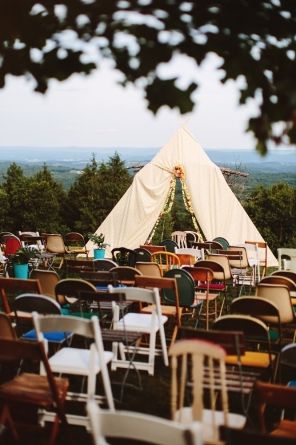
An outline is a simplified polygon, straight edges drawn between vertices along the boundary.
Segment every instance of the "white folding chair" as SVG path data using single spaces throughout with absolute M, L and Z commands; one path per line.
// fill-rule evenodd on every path
M 43 341 L 47 350 L 47 343 L 44 336 L 46 332 L 56 331 L 69 332 L 84 337 L 86 341 L 93 340 L 89 347 L 83 348 L 79 343 L 79 347 L 65 347 L 59 350 L 48 359 L 52 370 L 54 373 L 70 375 L 78 375 L 87 378 L 87 392 L 68 392 L 67 400 L 84 401 L 94 398 L 99 401 L 102 401 L 102 397 L 96 395 L 96 377 L 101 372 L 107 404 L 110 409 L 114 409 L 114 405 L 107 364 L 111 362 L 114 354 L 110 351 L 104 351 L 101 333 L 98 319 L 95 315 L 90 320 L 71 316 L 49 315 L 41 315 L 33 311 L 33 321 L 38 340 Z M 70 414 L 67 416 L 69 423 L 80 425 L 88 426 L 88 419 L 84 416 Z M 44 413 L 43 420 L 51 419 L 51 413 Z M 76 344 L 73 340 L 72 344 Z
M 163 445 L 203 445 L 202 432 L 202 426 L 200 422 L 192 422 L 191 424 L 185 425 L 155 416 L 131 411 L 123 411 L 101 410 L 94 400 L 87 402 L 87 410 L 90 422 L 91 434 L 93 439 L 94 445 L 108 445 L 105 439 L 107 437 L 126 439 L 131 439 L 139 441 L 144 441 L 152 444 Z
M 109 292 L 123 295 L 126 300 L 153 305 L 153 310 L 151 314 L 135 312 L 128 312 L 120 318 L 120 305 L 113 301 L 113 328 L 121 330 L 142 332 L 149 335 L 149 347 L 131 346 L 125 346 L 121 343 L 113 343 L 113 351 L 115 355 L 112 361 L 112 370 L 118 367 L 131 368 L 131 360 L 126 357 L 125 352 L 133 352 L 133 356 L 137 354 L 141 354 L 148 355 L 148 362 L 140 361 L 136 361 L 133 357 L 132 361 L 132 365 L 135 369 L 148 371 L 149 375 L 154 375 L 155 356 L 161 353 L 163 357 L 164 363 L 168 367 L 168 359 L 167 348 L 164 329 L 164 325 L 167 321 L 168 317 L 162 315 L 161 310 L 159 288 L 148 289 L 132 287 L 113 288 L 110 284 L 108 287 Z M 156 348 L 156 336 L 159 331 L 161 346 L 161 350 Z M 118 355 L 120 349 L 120 359 Z

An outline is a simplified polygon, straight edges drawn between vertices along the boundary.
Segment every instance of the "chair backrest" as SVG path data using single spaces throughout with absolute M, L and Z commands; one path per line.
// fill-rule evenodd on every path
M 30 312 L 36 311 L 41 314 L 57 314 L 57 315 L 61 314 L 61 308 L 58 302 L 47 296 L 41 294 L 39 295 L 35 294 L 25 293 L 20 295 L 15 298 L 13 306 L 17 316 L 17 311 Z
M 108 286 L 106 285 L 111 284 L 114 286 L 118 285 L 118 276 L 116 272 L 117 271 L 113 271 L 109 270 L 111 271 L 81 271 L 80 274 L 80 278 L 87 281 L 91 283 L 95 286 Z
M 77 232 L 69 232 L 65 234 L 63 238 L 66 246 L 74 246 L 72 245 L 78 246 L 82 246 L 84 247 L 86 243 L 85 244 L 85 239 L 83 235 L 81 233 Z
M 208 254 L 205 260 L 214 261 L 218 263 L 222 266 L 224 270 L 225 280 L 229 280 L 233 278 L 232 275 L 228 257 L 226 255 L 216 254 Z
M 61 234 L 50 234 L 46 233 L 45 235 L 44 233 L 46 251 L 50 253 L 65 254 L 66 250 L 63 238 Z
M 138 270 L 144 275 L 158 277 L 162 277 L 162 274 L 161 269 L 158 263 L 154 262 L 137 262 L 135 266 L 137 270 Z
M 226 239 L 223 237 L 218 236 L 218 237 L 213 238 L 213 241 L 215 241 L 221 244 L 223 249 L 227 249 L 228 248 L 230 244 L 227 239 Z
M 165 304 L 176 305 L 177 309 L 179 306 L 179 296 L 177 283 L 175 278 L 171 278 L 143 276 L 135 276 L 135 286 L 139 287 L 143 287 L 152 288 L 156 287 L 160 289 L 171 289 L 172 292 L 170 293 L 161 292 L 162 300 Z M 172 299 L 168 298 L 172 295 Z
M 111 251 L 112 256 L 112 260 L 116 262 L 118 266 L 127 266 L 134 267 L 136 262 L 137 253 L 133 250 L 125 247 L 119 247 L 117 248 L 113 248 Z
M 166 246 L 164 245 L 159 245 L 147 244 L 143 244 L 145 245 L 140 245 L 140 248 L 144 248 L 146 249 L 151 253 L 157 252 L 160 251 L 166 251 Z
M 187 237 L 186 232 L 182 231 L 173 231 L 171 235 L 172 240 L 176 242 L 179 248 L 183 247 L 187 247 Z
M 265 416 L 266 411 L 268 407 L 288 408 L 292 408 L 295 414 L 296 408 L 296 388 L 278 384 L 274 384 L 261 381 L 257 381 L 255 385 L 254 392 L 254 398 L 256 401 L 256 413 L 258 417 L 259 422 L 259 426 L 262 433 L 266 433 L 268 431 L 267 424 L 267 419 Z M 295 433 L 295 425 L 294 427 L 294 435 Z M 278 417 L 277 421 L 281 420 Z M 294 439 L 295 441 L 295 434 Z
M 10 317 L 8 317 L 8 315 L 2 312 L 0 312 L 0 338 L 12 339 L 16 339 L 17 337 L 16 333 L 11 321 Z
M 133 250 L 136 252 L 136 263 L 139 262 L 146 262 L 144 261 L 150 262 L 151 260 L 151 254 L 147 249 L 143 248 L 137 248 Z
M 101 410 L 96 401 L 88 401 L 87 406 L 87 411 L 90 422 L 90 427 L 94 445 L 98 445 L 107 444 L 106 437 L 112 437 L 120 439 L 127 439 L 141 441 L 145 438 L 148 443 L 159 445 L 193 445 L 202 445 L 202 426 L 199 422 L 195 422 L 189 425 L 184 425 L 159 417 L 137 412 L 127 411 Z
M 155 305 L 158 312 L 161 313 L 160 304 L 160 299 L 159 292 L 158 288 L 149 289 L 137 287 L 124 287 L 116 288 L 109 284 L 108 289 L 109 293 L 114 294 L 119 294 L 123 296 L 125 300 L 133 301 L 137 301 L 141 302 Z
M 22 246 L 20 239 L 14 235 L 5 235 L 4 237 L 3 235 L 4 242 L 5 240 L 4 255 L 7 256 L 14 255 Z
M 82 300 L 92 300 L 94 295 L 97 291 L 96 287 L 88 281 L 82 279 L 74 278 L 66 278 L 68 279 L 63 279 L 58 282 L 55 287 L 55 293 L 56 299 L 62 306 L 66 302 L 71 301 L 71 299 Z
M 15 296 L 21 293 L 28 292 L 40 294 L 42 293 L 40 284 L 38 279 L 23 279 L 0 277 L 0 295 L 2 302 L 2 306 L 3 310 L 7 313 L 11 312 L 8 296 Z
M 294 440 L 288 437 L 272 435 L 258 432 L 251 429 L 244 428 L 240 429 L 234 427 L 232 428 L 221 426 L 220 429 L 220 437 L 223 445 L 261 445 L 292 445 L 296 442 Z
M 293 281 L 293 280 L 286 276 L 272 275 L 268 276 L 266 276 L 261 279 L 259 283 L 260 284 L 273 284 L 282 285 L 288 287 L 289 291 L 292 292 L 296 292 L 296 282 Z
M 199 260 L 194 264 L 194 268 L 208 268 L 212 270 L 214 276 L 213 277 L 214 280 L 224 281 L 225 282 L 226 281 L 225 276 L 224 267 L 218 262 L 211 260 Z M 189 269 L 185 268 L 186 270 L 191 271 Z
M 151 261 L 153 262 L 157 262 L 160 266 L 163 271 L 169 270 L 173 267 L 177 267 L 178 268 L 181 266 L 179 257 L 175 254 L 171 252 L 168 252 L 160 251 L 158 252 L 154 252 L 151 256 Z
M 187 265 L 194 265 L 196 261 L 196 257 L 194 255 L 186 253 L 181 253 L 177 252 L 176 254 L 178 257 L 180 262 L 180 266 Z
M 195 284 L 193 279 L 189 273 L 185 270 L 181 269 L 172 269 L 165 272 L 164 275 L 165 278 L 175 278 L 177 283 L 178 290 L 179 296 L 179 303 L 180 307 L 185 307 L 190 308 L 194 302 L 195 294 Z M 173 298 L 172 291 L 168 289 L 164 289 L 164 293 L 167 299 L 172 301 Z
M 126 266 L 117 266 L 111 269 L 110 268 L 110 272 L 115 272 L 119 281 L 120 282 L 128 284 L 133 284 L 136 276 L 141 275 L 143 274 L 140 271 L 134 267 Z M 130 282 L 132 283 L 127 283 Z
M 117 266 L 117 263 L 110 259 L 96 259 L 94 262 L 94 267 L 95 271 L 103 271 L 103 270 L 107 271 Z
M 279 276 L 286 277 L 293 281 L 295 284 L 296 282 L 296 272 L 284 270 L 279 270 L 272 272 L 271 276 Z
M 180 422 L 184 421 L 183 414 L 186 402 L 188 403 L 188 397 L 185 389 L 189 380 L 192 383 L 191 388 L 191 393 L 192 397 L 187 408 L 191 410 L 190 420 L 195 421 L 203 421 L 204 394 L 204 381 L 205 369 L 209 369 L 210 397 L 210 408 L 213 414 L 210 416 L 211 428 L 211 439 L 217 440 L 219 436 L 216 407 L 216 398 L 218 393 L 221 399 L 222 413 L 224 424 L 228 426 L 228 396 L 225 376 L 226 372 L 225 359 L 226 354 L 223 348 L 219 345 L 203 340 L 196 339 L 192 340 L 177 340 L 170 348 L 169 354 L 171 358 L 171 407 L 172 419 Z
M 237 246 L 229 246 L 227 250 L 228 254 L 232 255 L 231 254 L 231 252 L 237 252 L 240 256 L 241 257 L 236 259 L 229 257 L 230 265 L 232 267 L 238 268 L 241 269 L 246 269 L 249 265 L 248 257 L 247 255 L 247 251 L 245 247 Z
M 264 267 L 263 268 L 263 272 L 262 275 L 263 277 L 266 273 L 267 269 L 267 243 L 263 241 L 256 241 L 250 240 L 252 241 L 245 241 L 245 244 L 252 244 L 256 246 L 257 248 L 260 266 Z
M 279 331 L 280 339 L 281 339 L 282 328 L 281 324 L 280 313 L 278 306 L 271 301 L 264 298 L 253 296 L 246 296 L 242 297 L 239 297 L 231 301 L 230 309 L 231 313 L 235 314 L 239 314 L 250 315 L 254 317 L 258 318 L 268 324 L 276 325 Z
M 178 248 L 178 245 L 174 240 L 170 239 L 165 239 L 160 242 L 161 247 L 162 246 L 165 246 L 167 251 L 170 252 L 175 253 L 175 249 Z
M 44 294 L 55 298 L 55 287 L 59 280 L 60 280 L 59 276 L 55 271 L 51 270 L 37 269 L 33 269 L 30 274 L 30 278 L 38 280 L 40 284 L 42 294 Z
M 294 321 L 295 317 L 289 290 L 287 286 L 272 284 L 258 284 L 256 287 L 256 291 L 255 293 L 257 297 L 261 297 L 273 302 L 278 308 L 280 315 L 281 324 L 286 323 L 290 323 Z

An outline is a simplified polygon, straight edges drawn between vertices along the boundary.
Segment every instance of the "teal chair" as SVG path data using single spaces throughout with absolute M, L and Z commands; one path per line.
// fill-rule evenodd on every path
M 164 239 L 158 244 L 166 247 L 166 251 L 170 252 L 175 253 L 175 248 L 178 248 L 178 245 L 174 240 L 170 239 Z

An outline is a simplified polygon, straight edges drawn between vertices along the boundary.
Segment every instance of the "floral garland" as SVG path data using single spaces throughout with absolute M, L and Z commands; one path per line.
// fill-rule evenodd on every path
M 174 175 L 171 180 L 169 189 L 167 197 L 164 205 L 163 210 L 159 215 L 154 226 L 152 231 L 149 236 L 146 242 L 150 243 L 160 222 L 163 215 L 170 213 L 174 202 L 175 197 L 176 185 L 176 180 L 179 179 L 181 183 L 182 194 L 182 198 L 184 203 L 185 209 L 190 213 L 194 227 L 198 235 L 198 240 L 202 242 L 203 237 L 195 215 L 193 209 L 191 200 L 190 195 L 185 182 L 185 176 L 184 167 L 181 165 L 176 165 L 172 173 Z

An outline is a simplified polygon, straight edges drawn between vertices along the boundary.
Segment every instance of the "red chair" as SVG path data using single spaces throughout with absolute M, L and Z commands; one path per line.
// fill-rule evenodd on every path
M 4 239 L 5 244 L 4 253 L 5 256 L 14 255 L 22 246 L 21 242 L 19 238 L 13 235 L 6 235 Z

